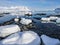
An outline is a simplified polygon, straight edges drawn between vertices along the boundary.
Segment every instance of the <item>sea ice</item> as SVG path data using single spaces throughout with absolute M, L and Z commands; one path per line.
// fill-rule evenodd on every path
M 44 44 L 45 45 L 56 45 L 60 44 L 60 41 L 57 39 L 46 36 L 47 35 L 42 35 L 41 37 Z
M 41 41 L 40 42 L 40 37 L 37 35 L 38 34 L 32 31 L 23 31 L 25 32 L 20 32 L 13 34 L 2 41 L 1 40 L 2 44 L 6 44 L 4 45 L 9 44 L 13 44 L 26 45 L 40 45 Z
M 0 26 L 0 37 L 5 37 L 13 33 L 20 31 L 20 27 L 17 25 L 8 25 L 4 26 Z
M 56 21 L 56 23 L 60 23 L 60 19 L 59 17 Z
M 20 23 L 26 25 L 30 24 L 31 22 L 32 24 L 32 20 L 30 19 L 21 18 L 21 19 Z

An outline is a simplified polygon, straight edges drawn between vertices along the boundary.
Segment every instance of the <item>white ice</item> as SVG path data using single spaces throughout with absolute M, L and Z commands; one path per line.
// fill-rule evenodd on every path
M 50 20 L 54 20 L 58 19 L 58 17 L 50 16 L 50 18 L 49 16 Z
M 41 18 L 42 21 L 50 21 L 50 18 Z
M 20 31 L 20 27 L 17 25 L 8 25 L 4 26 L 0 26 L 0 37 L 5 37 L 13 33 Z
M 32 20 L 30 19 L 21 18 L 21 19 L 20 23 L 26 25 L 30 24 L 31 22 L 32 24 Z
M 20 34 L 16 33 L 11 35 L 5 39 L 0 42 L 3 44 L 8 44 L 6 45 L 11 44 L 15 44 L 19 37 L 19 35 Z
M 60 19 L 59 17 L 56 21 L 56 23 L 60 23 Z
M 40 42 L 40 38 L 35 32 L 31 31 L 27 31 L 23 32 L 19 32 L 15 34 L 13 34 L 2 41 L 1 40 L 2 44 L 13 44 L 26 45 L 40 45 L 41 41 Z
M 47 45 L 58 45 L 59 44 L 60 45 L 60 41 L 58 39 L 52 38 L 48 36 L 44 35 L 42 35 L 41 38 L 44 44 Z

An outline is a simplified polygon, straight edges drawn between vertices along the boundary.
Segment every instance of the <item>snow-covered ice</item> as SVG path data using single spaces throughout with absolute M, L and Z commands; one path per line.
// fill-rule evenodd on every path
M 41 18 L 42 21 L 50 21 L 50 18 Z
M 13 44 L 26 45 L 40 45 L 41 41 L 40 42 L 40 38 L 35 32 L 31 31 L 27 31 L 23 32 L 20 32 L 13 34 L 2 41 L 1 40 L 2 44 Z
M 4 37 L 16 32 L 20 31 L 20 27 L 17 25 L 8 25 L 4 26 L 0 26 L 0 37 Z
M 21 19 L 20 23 L 26 25 L 30 24 L 31 22 L 32 24 L 32 20 L 30 19 L 21 18 Z
M 15 18 L 14 21 L 17 22 L 20 20 L 17 18 Z
M 16 33 L 11 35 L 5 39 L 0 42 L 3 44 L 8 44 L 6 45 L 11 44 L 15 44 L 19 37 L 19 35 L 20 34 Z
M 50 18 L 49 16 L 50 20 L 54 20 L 58 19 L 58 17 L 50 16 Z
M 20 40 L 19 39 L 17 43 L 21 45 L 40 45 L 41 41 L 40 43 L 40 38 L 35 32 L 29 31 L 25 31 L 27 32 L 23 32 L 23 33 Z M 19 43 L 20 42 L 22 43 Z
M 52 38 L 48 36 L 44 35 L 41 36 L 41 37 L 44 44 L 47 45 L 58 45 L 59 44 L 60 45 L 60 41 L 58 39 Z
M 59 17 L 56 21 L 56 23 L 60 23 L 60 19 Z

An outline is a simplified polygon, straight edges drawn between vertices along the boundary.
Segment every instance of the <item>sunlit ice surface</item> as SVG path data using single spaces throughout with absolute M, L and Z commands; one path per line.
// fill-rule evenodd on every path
M 42 42 L 40 42 L 40 38 L 35 32 L 31 31 L 25 31 L 23 32 L 19 32 L 15 34 L 13 34 L 5 39 L 5 40 L 2 41 L 2 44 L 13 44 L 26 45 L 38 45 Z M 18 35 L 17 36 L 17 34 L 18 34 Z

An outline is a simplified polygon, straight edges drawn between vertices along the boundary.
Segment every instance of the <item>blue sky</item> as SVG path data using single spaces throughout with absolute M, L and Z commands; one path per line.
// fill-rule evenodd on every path
M 60 6 L 60 0 L 0 0 L 0 6 L 26 6 L 34 10 L 51 10 L 57 8 L 59 8 Z

